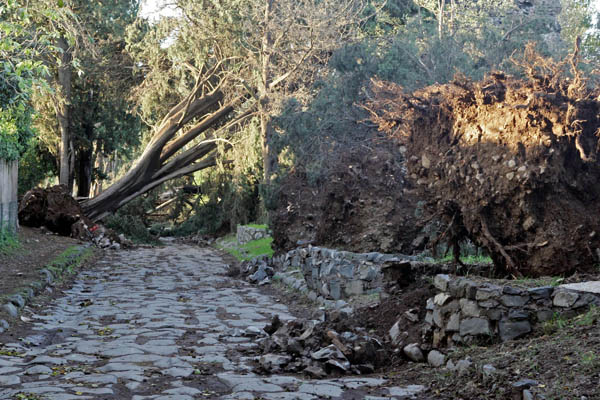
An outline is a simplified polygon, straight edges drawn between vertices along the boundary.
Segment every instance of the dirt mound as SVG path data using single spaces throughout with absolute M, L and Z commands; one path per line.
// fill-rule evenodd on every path
M 364 141 L 370 145 L 354 146 L 337 158 L 328 175 L 316 184 L 310 184 L 306 172 L 297 170 L 287 177 L 281 186 L 278 207 L 272 215 L 274 244 L 278 250 L 288 250 L 307 243 L 357 252 L 381 251 L 411 254 L 414 248 L 412 243 L 422 228 L 418 224 L 416 198 L 409 192 L 410 186 L 406 181 L 404 162 L 398 158 L 398 145 L 388 138 L 375 135 Z
M 412 94 L 405 94 L 400 87 L 387 83 L 377 82 L 373 84 L 374 100 L 367 105 L 381 129 L 399 139 L 410 155 L 407 164 L 408 172 L 421 198 L 428 199 L 431 212 L 438 215 L 446 224 L 446 236 L 451 244 L 467 237 L 488 250 L 498 268 L 514 275 L 553 275 L 588 269 L 597 264 L 600 245 L 600 166 L 598 162 L 598 143 L 600 101 L 598 94 L 587 89 L 579 77 L 565 78 L 564 65 L 551 65 L 530 52 L 529 58 L 537 62 L 528 69 L 529 80 L 521 80 L 499 73 L 490 74 L 481 82 L 474 83 L 460 78 L 447 85 L 435 85 Z
M 103 248 L 119 248 L 123 245 L 130 247 L 131 243 L 124 236 L 120 236 L 111 230 L 93 222 L 84 215 L 78 202 L 70 195 L 65 185 L 57 185 L 46 189 L 36 188 L 28 191 L 20 202 L 18 214 L 20 225 L 37 228 L 43 227 L 62 236 L 68 236 L 82 240 L 91 241 Z
M 24 195 L 19 207 L 19 221 L 21 225 L 32 227 L 39 227 L 44 226 L 50 230 L 63 236 L 71 236 L 71 226 L 81 219 L 85 218 L 78 203 L 68 192 L 67 188 L 63 185 L 58 185 L 46 189 L 36 188 L 29 191 Z M 92 226 L 91 221 L 87 226 Z

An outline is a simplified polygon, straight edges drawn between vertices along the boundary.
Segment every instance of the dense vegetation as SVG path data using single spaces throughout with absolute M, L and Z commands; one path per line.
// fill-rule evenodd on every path
M 221 109 L 223 114 L 179 149 L 176 158 L 198 146 L 215 144 L 215 163 L 158 185 L 142 186 L 155 188 L 111 220 L 115 226 L 124 221 L 182 234 L 226 232 L 238 223 L 268 220 L 268 210 L 276 205 L 279 186 L 289 173 L 302 171 L 311 185 L 322 185 L 336 159 L 346 148 L 363 142 L 376 128 L 365 121 L 368 113 L 358 105 L 365 102 L 365 89 L 373 77 L 394 82 L 411 91 L 434 83 L 447 83 L 456 73 L 478 79 L 491 70 L 501 69 L 518 74 L 510 58 L 528 42 L 536 42 L 538 51 L 559 60 L 570 51 L 577 36 L 582 36 L 583 68 L 595 69 L 599 37 L 591 0 L 574 0 L 523 2 L 508 0 L 451 1 L 425 0 L 280 0 L 174 0 L 175 12 L 160 18 L 141 16 L 137 0 L 105 0 L 94 2 L 79 0 L 5 0 L 0 7 L 0 159 L 21 159 L 20 193 L 36 185 L 59 182 L 72 189 L 75 196 L 95 196 L 123 176 L 156 140 L 158 128 L 173 116 L 169 114 L 180 101 L 219 92 L 219 104 L 188 120 L 170 121 L 185 133 Z

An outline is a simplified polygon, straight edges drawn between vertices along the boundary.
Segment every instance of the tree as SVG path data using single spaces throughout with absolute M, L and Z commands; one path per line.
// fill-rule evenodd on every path
M 0 5 L 0 158 L 11 160 L 18 159 L 21 153 L 26 150 L 28 142 L 34 135 L 31 125 L 32 110 L 29 103 L 34 85 L 43 90 L 49 90 L 44 78 L 48 75 L 48 67 L 39 60 L 39 56 L 53 47 L 51 43 L 51 34 L 43 29 L 32 29 L 31 20 L 40 16 L 52 21 L 59 21 L 62 16 L 44 8 L 33 10 L 21 7 L 20 2 L 13 0 L 9 0 Z
M 130 108 L 127 101 L 129 89 L 140 81 L 133 74 L 132 62 L 124 51 L 125 28 L 136 18 L 138 5 L 136 0 L 115 0 L 96 2 L 70 0 L 61 4 L 60 10 L 66 9 L 73 18 L 68 23 L 57 25 L 40 18 L 36 24 L 52 31 L 58 44 L 58 51 L 46 53 L 45 60 L 51 66 L 49 82 L 55 90 L 37 95 L 34 103 L 40 116 L 37 125 L 51 152 L 56 153 L 58 159 L 59 181 L 71 189 L 77 180 L 78 196 L 88 197 L 93 173 L 93 165 L 97 152 L 110 152 L 116 149 L 124 149 L 136 143 L 140 127 L 138 121 L 127 112 Z M 56 131 L 59 131 L 60 141 L 55 141 Z M 37 0 L 37 4 L 44 4 L 48 0 Z M 55 63 L 50 61 L 53 57 L 59 60 Z
M 574 45 L 577 37 L 582 37 L 582 42 L 581 46 L 583 61 L 598 62 L 598 49 L 600 46 L 600 14 L 595 2 L 590 0 L 561 0 L 562 11 L 559 17 L 559 21 L 561 26 L 561 36 L 564 42 L 570 47 Z
M 269 123 L 278 101 L 290 92 L 308 91 L 320 70 L 324 69 L 333 50 L 343 42 L 356 37 L 358 25 L 373 13 L 366 13 L 366 2 L 355 0 L 349 2 L 305 0 L 301 1 L 263 2 L 252 0 L 190 1 L 181 0 L 177 2 L 182 14 L 180 18 L 166 18 L 153 27 L 140 21 L 130 29 L 130 51 L 143 70 L 146 77 L 136 92 L 142 118 L 156 127 L 148 145 L 131 170 L 111 188 L 83 204 L 85 212 L 92 218 L 100 218 L 134 198 L 166 181 L 217 164 L 217 142 L 230 142 L 235 137 L 240 138 L 255 116 L 259 119 L 262 136 L 265 182 L 270 178 L 273 160 L 269 152 Z M 194 76 L 205 76 L 202 84 L 196 83 L 192 92 L 188 88 Z M 166 114 L 160 123 L 157 117 Z
M 155 63 L 142 89 L 152 86 L 152 90 L 143 95 L 147 99 L 163 90 L 162 96 L 169 96 L 164 82 L 168 80 L 190 81 L 181 65 L 195 66 L 203 63 L 202 57 L 214 53 L 225 61 L 226 68 L 232 77 L 231 85 L 224 89 L 224 94 L 236 96 L 243 92 L 251 93 L 252 99 L 245 104 L 259 119 L 263 141 L 264 175 L 267 182 L 274 161 L 268 150 L 270 139 L 269 125 L 270 117 L 277 109 L 282 98 L 292 93 L 310 92 L 312 83 L 326 67 L 328 58 L 342 43 L 358 38 L 358 27 L 376 12 L 378 8 L 368 9 L 369 2 L 361 0 L 341 2 L 333 0 L 319 1 L 311 0 L 291 1 L 226 0 L 208 1 L 177 0 L 176 4 L 182 12 L 182 18 L 166 19 L 148 35 L 163 35 L 163 40 L 176 31 L 176 41 L 164 52 L 145 49 L 138 52 L 148 64 Z M 142 106 L 148 106 L 147 102 L 142 99 Z

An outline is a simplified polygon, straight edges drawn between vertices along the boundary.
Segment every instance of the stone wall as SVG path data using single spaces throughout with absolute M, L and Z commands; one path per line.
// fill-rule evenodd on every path
M 0 160 L 0 229 L 5 229 L 16 230 L 18 222 L 18 205 L 17 201 L 18 177 L 18 163 L 15 161 L 11 162 L 7 162 L 4 160 Z
M 250 226 L 238 225 L 236 234 L 237 240 L 239 244 L 244 244 L 254 240 L 262 239 L 270 235 L 267 228 L 258 228 Z
M 411 274 L 415 257 L 397 254 L 367 253 L 357 253 L 310 246 L 305 248 L 300 248 L 290 251 L 282 256 L 273 258 L 275 265 L 284 271 L 296 269 L 302 274 L 308 288 L 326 299 L 340 300 L 353 296 L 378 293 L 382 290 L 384 280 L 389 271 L 391 279 L 397 279 L 396 274 Z
M 424 330 L 426 338 L 431 334 L 432 347 L 439 348 L 459 343 L 467 344 L 478 341 L 510 340 L 525 336 L 531 332 L 536 324 L 547 321 L 558 315 L 570 317 L 586 311 L 590 305 L 600 305 L 600 282 L 590 282 L 557 286 L 523 287 L 513 284 L 499 285 L 491 282 L 439 274 L 434 277 L 434 285 L 440 292 L 433 298 L 428 299 Z

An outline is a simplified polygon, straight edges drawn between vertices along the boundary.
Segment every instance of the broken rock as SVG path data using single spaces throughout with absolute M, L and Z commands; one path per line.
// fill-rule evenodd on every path
M 424 356 L 418 344 L 417 343 L 413 343 L 404 347 L 403 350 L 404 354 L 411 360 L 415 362 L 420 362 L 424 361 Z
M 445 355 L 440 352 L 436 350 L 431 350 L 428 354 L 427 359 L 429 364 L 436 368 L 441 366 L 444 364 L 445 360 Z
M 268 354 L 261 356 L 261 357 L 259 362 L 261 366 L 265 371 L 274 372 L 281 372 L 286 365 L 292 361 L 292 357 L 286 355 Z

